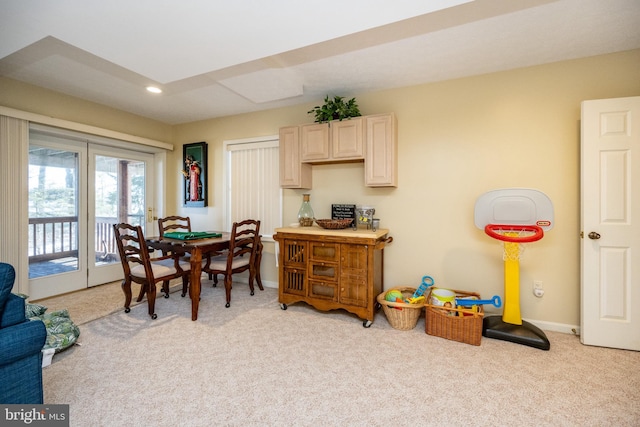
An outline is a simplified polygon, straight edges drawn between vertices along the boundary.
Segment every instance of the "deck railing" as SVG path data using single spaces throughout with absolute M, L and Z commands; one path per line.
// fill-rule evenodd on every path
M 78 257 L 77 241 L 78 229 L 78 216 L 67 216 L 64 217 L 29 218 L 29 263 L 32 263 L 67 257 Z
M 73 216 L 59 217 L 29 218 L 29 246 L 28 251 L 29 263 L 34 263 L 69 257 L 78 257 L 77 239 L 78 233 L 78 216 Z M 96 217 L 95 251 L 97 255 L 116 254 L 117 248 L 114 237 L 112 225 L 119 221 L 114 217 Z M 144 219 L 143 215 L 129 215 L 127 221 L 132 224 L 138 224 Z

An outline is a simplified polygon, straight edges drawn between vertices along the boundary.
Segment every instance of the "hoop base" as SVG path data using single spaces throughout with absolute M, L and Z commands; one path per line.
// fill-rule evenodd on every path
M 498 339 L 524 345 L 544 350 L 550 350 L 550 343 L 543 331 L 536 326 L 528 322 L 523 320 L 521 325 L 516 325 L 504 322 L 500 316 L 488 316 L 483 319 L 483 328 L 482 335 L 489 338 Z

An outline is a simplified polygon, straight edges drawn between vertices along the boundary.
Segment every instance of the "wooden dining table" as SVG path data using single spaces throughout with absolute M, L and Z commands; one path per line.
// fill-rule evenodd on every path
M 190 240 L 185 240 L 163 237 L 150 237 L 146 239 L 147 245 L 153 248 L 167 253 L 171 252 L 177 255 L 181 255 L 190 254 L 190 295 L 192 307 L 192 321 L 197 321 L 201 289 L 202 261 L 203 257 L 208 254 L 212 255 L 229 248 L 231 233 L 225 232 L 220 232 L 221 236 L 217 237 L 202 238 Z

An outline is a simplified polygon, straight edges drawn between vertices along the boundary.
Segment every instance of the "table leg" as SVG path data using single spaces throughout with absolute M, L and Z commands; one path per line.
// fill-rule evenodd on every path
M 192 252 L 190 258 L 191 269 L 190 282 L 190 294 L 192 306 L 192 321 L 197 320 L 201 288 L 202 259 L 202 254 L 201 249 L 196 247 Z

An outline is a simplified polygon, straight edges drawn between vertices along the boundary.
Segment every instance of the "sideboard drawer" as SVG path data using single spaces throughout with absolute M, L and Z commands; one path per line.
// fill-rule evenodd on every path
M 309 264 L 309 279 L 322 280 L 337 281 L 338 277 L 338 264 L 336 263 L 323 262 L 311 261 Z
M 317 298 L 323 300 L 338 301 L 337 282 L 325 281 L 313 280 L 309 280 L 309 297 Z
M 338 262 L 340 254 L 340 244 L 336 243 L 317 242 L 309 241 L 310 255 L 311 260 L 321 260 L 333 262 Z

